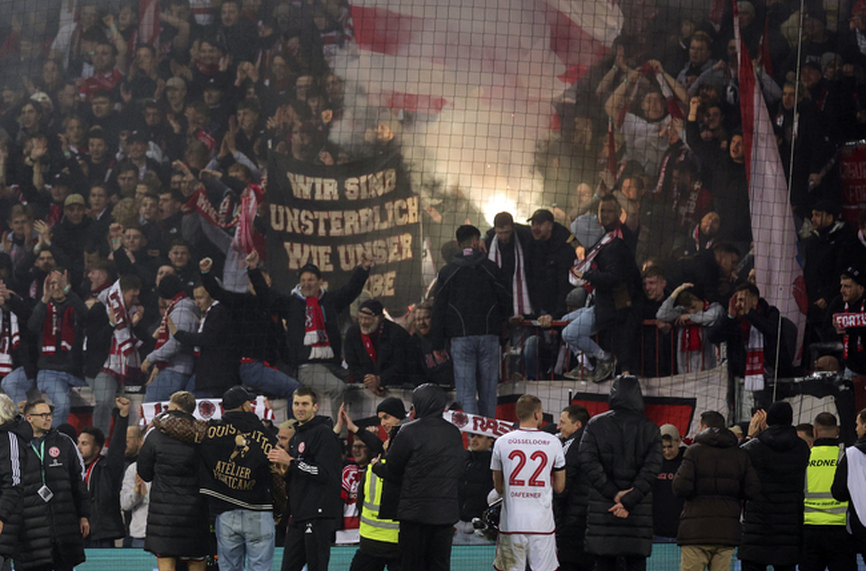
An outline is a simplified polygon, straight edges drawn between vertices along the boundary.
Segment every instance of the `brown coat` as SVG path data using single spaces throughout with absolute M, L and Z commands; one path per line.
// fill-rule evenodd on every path
M 672 483 L 673 493 L 686 499 L 681 517 L 677 538 L 679 545 L 714 545 L 737 546 L 742 542 L 742 527 L 740 522 L 741 500 L 756 498 L 760 489 L 760 482 L 747 453 L 739 448 L 736 436 L 727 429 L 710 428 L 698 434 L 693 445 L 686 450 L 682 464 L 675 475 Z

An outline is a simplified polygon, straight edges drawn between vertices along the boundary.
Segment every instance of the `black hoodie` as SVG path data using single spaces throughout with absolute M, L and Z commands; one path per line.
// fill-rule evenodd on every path
M 434 349 L 442 349 L 446 338 L 480 335 L 499 335 L 511 309 L 511 299 L 501 278 L 500 268 L 479 250 L 464 250 L 454 256 L 451 262 L 442 269 L 438 275 L 430 334 Z
M 342 515 L 341 489 L 342 467 L 340 444 L 332 428 L 332 422 L 328 417 L 316 416 L 309 421 L 299 425 L 289 444 L 289 454 L 293 459 L 287 475 L 292 518 L 299 521 L 323 518 L 339 519 Z
M 447 397 L 440 387 L 428 383 L 420 386 L 413 391 L 413 402 L 416 419 L 403 425 L 391 443 L 385 461 L 373 465 L 373 471 L 385 481 L 380 517 L 431 525 L 454 525 L 460 518 L 459 499 L 459 483 L 463 468 L 463 439 L 458 428 L 441 417 L 447 403 Z M 386 513 L 386 504 L 396 495 L 400 496 L 395 518 L 392 513 Z

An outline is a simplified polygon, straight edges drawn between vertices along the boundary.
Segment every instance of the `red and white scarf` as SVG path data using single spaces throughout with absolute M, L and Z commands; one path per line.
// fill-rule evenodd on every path
M 374 364 L 377 362 L 377 351 L 374 340 L 372 335 L 365 334 L 362 330 L 361 335 L 366 352 Z M 378 341 L 384 328 L 384 322 L 382 322 L 375 333 L 375 340 Z
M 292 295 L 304 300 L 306 304 L 304 345 L 311 347 L 309 359 L 330 359 L 334 357 L 326 329 L 326 322 L 324 312 L 319 301 L 326 291 L 320 287 L 318 296 L 305 297 L 301 292 L 299 284 L 292 290 Z
M 514 240 L 515 260 L 515 265 L 512 278 L 513 306 L 514 315 L 525 315 L 533 312 L 528 293 L 527 280 L 526 282 L 524 256 L 521 243 L 516 232 L 512 232 L 512 239 Z M 488 259 L 494 262 L 497 266 L 501 268 L 501 245 L 498 236 L 493 237 L 488 255 Z
M 740 324 L 746 351 L 745 382 L 745 389 L 751 391 L 755 391 L 764 389 L 764 348 L 765 344 L 764 335 L 750 324 L 747 320 L 743 319 Z
M 167 322 L 177 304 L 188 296 L 181 290 L 171 301 L 160 323 L 157 333 L 156 341 L 154 350 L 157 350 L 167 343 L 171 336 L 168 327 Z M 158 368 L 164 368 L 170 364 L 166 362 L 159 362 L 155 364 Z
M 575 272 L 580 272 L 584 274 L 594 267 L 594 260 L 603 248 L 609 244 L 615 239 L 623 239 L 622 225 L 618 225 L 615 229 L 607 233 L 599 239 L 596 243 L 586 254 L 584 259 L 579 261 L 574 265 L 569 273 L 569 280 L 572 285 L 578 286 L 582 286 L 591 292 L 592 287 L 587 284 L 586 279 L 580 279 L 575 276 Z
M 52 356 L 58 353 L 69 353 L 72 349 L 75 338 L 75 310 L 70 304 L 62 313 L 58 313 L 55 302 L 51 300 L 47 305 L 46 316 L 43 323 L 42 346 L 42 356 Z
M 106 361 L 103 366 L 104 370 L 117 376 L 122 380 L 128 377 L 131 371 L 136 371 L 140 369 L 141 363 L 137 349 L 142 345 L 142 341 L 137 338 L 132 330 L 132 325 L 128 310 L 125 306 L 119 279 L 107 289 L 102 291 L 98 296 L 99 300 L 105 305 L 107 314 L 113 312 L 115 323 L 110 351 Z
M 680 351 L 685 352 L 692 352 L 702 350 L 703 346 L 703 327 L 700 325 L 690 320 L 681 327 L 681 334 Z M 703 311 L 706 311 L 709 307 L 709 303 L 704 300 Z
M 835 326 L 841 329 L 845 329 L 855 327 L 866 327 L 866 296 L 861 301 L 859 312 L 853 312 L 846 301 L 843 313 L 838 313 L 833 315 L 833 321 Z M 847 360 L 849 356 L 850 337 L 847 333 L 842 337 L 843 345 L 843 359 Z M 858 336 L 856 351 L 858 353 L 863 352 L 862 336 Z
M 198 333 L 202 333 L 204 328 L 207 317 L 213 308 L 220 303 L 217 301 L 215 299 L 203 314 L 199 323 L 198 329 Z M 201 350 L 200 346 L 194 346 L 194 357 L 200 357 Z
M 692 235 L 695 243 L 695 250 L 699 252 L 703 249 L 711 249 L 714 244 L 714 238 L 708 239 L 702 247 L 701 241 L 700 228 L 700 222 L 695 227 Z
M 0 332 L 0 376 L 8 375 L 13 369 L 13 363 L 12 352 L 19 346 L 20 340 L 18 318 L 13 312 L 0 308 L 0 314 L 2 314 L 2 332 Z

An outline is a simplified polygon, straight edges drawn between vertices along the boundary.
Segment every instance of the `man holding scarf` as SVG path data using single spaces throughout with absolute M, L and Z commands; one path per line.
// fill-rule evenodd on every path
M 72 291 L 68 281 L 68 275 L 55 270 L 45 278 L 43 293 L 42 297 L 35 307 L 28 321 L 28 328 L 38 339 L 39 356 L 38 361 L 37 388 L 48 396 L 54 404 L 54 417 L 59 425 L 66 422 L 70 408 L 68 392 L 71 386 L 84 386 L 84 382 L 81 378 L 83 327 L 84 318 L 87 312 L 87 308 L 82 300 Z
M 758 288 L 748 282 L 736 288 L 734 294 L 729 300 L 727 315 L 710 327 L 706 335 L 706 340 L 717 345 L 727 341 L 726 353 L 729 369 L 735 376 L 744 378 L 746 390 L 755 391 L 756 407 L 768 406 L 772 400 L 772 388 L 765 386 L 765 379 L 773 379 L 773 365 L 776 361 L 777 345 L 780 350 L 778 362 L 780 378 L 790 377 L 792 373 L 792 360 L 784 343 L 779 345 L 779 324 L 780 314 L 778 309 L 769 305 L 759 294 Z
M 595 382 L 605 381 L 616 370 L 617 358 L 611 353 L 601 348 L 591 337 L 597 333 L 618 325 L 616 353 L 621 357 L 623 373 L 627 374 L 635 365 L 634 361 L 638 329 L 638 315 L 636 307 L 641 289 L 641 277 L 632 253 L 623 238 L 623 229 L 620 219 L 621 208 L 615 197 L 608 195 L 600 199 L 598 219 L 606 233 L 586 254 L 585 258 L 571 269 L 572 284 L 584 287 L 595 294 L 594 306 L 581 308 L 564 316 L 563 320 L 571 322 L 563 330 L 562 336 L 574 352 L 583 352 L 590 360 L 584 371 L 577 369 L 566 374 L 567 378 L 580 378 L 581 374 Z
M 325 290 L 319 267 L 308 263 L 299 270 L 299 282 L 288 297 L 274 292 L 264 283 L 255 283 L 255 293 L 271 299 L 271 309 L 285 319 L 290 365 L 298 369 L 296 377 L 301 384 L 313 388 L 329 397 L 331 418 L 336 419 L 346 390 L 345 371 L 341 366 L 341 336 L 339 328 L 338 317 L 360 294 L 368 278 L 372 261 L 365 254 L 347 284 L 335 291 Z
M 170 334 L 168 323 L 170 319 L 180 331 L 196 331 L 198 322 L 195 311 L 195 304 L 185 293 L 180 278 L 172 274 L 163 277 L 157 288 L 159 297 L 167 301 L 169 305 L 155 334 L 156 340 L 155 348 L 142 363 L 141 368 L 145 374 L 150 374 L 150 379 L 147 384 L 144 402 L 159 402 L 166 401 L 177 391 L 184 390 L 193 371 L 193 357 L 192 348 L 184 346 Z

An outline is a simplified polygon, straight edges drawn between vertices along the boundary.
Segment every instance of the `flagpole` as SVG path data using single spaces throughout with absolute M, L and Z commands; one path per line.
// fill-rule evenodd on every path
M 798 29 L 798 35 L 800 39 L 797 50 L 797 65 L 795 71 L 795 95 L 790 153 L 787 185 L 788 199 L 788 204 L 791 205 L 795 145 L 797 137 L 799 114 L 798 108 L 800 88 L 801 61 L 803 42 L 802 34 L 805 15 L 805 0 L 800 0 L 800 11 Z M 780 312 L 777 330 L 777 338 L 774 367 L 773 401 L 776 402 L 777 392 L 782 339 L 782 316 Z M 796 354 L 789 357 L 796 359 Z

